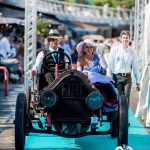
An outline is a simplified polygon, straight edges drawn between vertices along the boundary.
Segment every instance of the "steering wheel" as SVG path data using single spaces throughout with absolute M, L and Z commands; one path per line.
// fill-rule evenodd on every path
M 52 52 L 51 52 L 45 55 L 43 59 L 43 65 L 48 71 L 53 72 L 57 72 L 55 71 L 61 72 L 65 71 L 66 62 L 67 64 L 68 62 L 68 65 L 71 65 L 71 58 L 65 53 L 61 51 L 54 51 Z M 59 67 L 65 68 L 63 69 L 60 69 Z M 65 59 L 66 56 L 67 60 L 67 62 Z M 55 65 L 55 69 L 54 67 Z M 51 59 L 52 58 L 54 59 Z

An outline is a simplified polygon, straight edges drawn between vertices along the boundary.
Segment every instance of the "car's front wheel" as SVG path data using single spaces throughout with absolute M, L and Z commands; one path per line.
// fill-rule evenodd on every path
M 19 93 L 17 97 L 16 105 L 15 120 L 15 146 L 16 150 L 24 150 L 25 140 L 26 123 L 26 117 L 27 119 L 26 114 L 26 97 L 24 93 Z

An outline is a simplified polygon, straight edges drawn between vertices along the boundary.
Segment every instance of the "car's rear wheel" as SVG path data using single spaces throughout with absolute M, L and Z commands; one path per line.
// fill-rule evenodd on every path
M 128 143 L 128 107 L 127 100 L 126 96 L 122 95 L 120 98 L 119 102 L 118 117 L 118 146 L 120 146 L 127 145 Z
M 27 86 L 26 91 L 26 112 L 28 117 L 30 117 L 30 109 L 31 95 L 31 87 L 29 86 Z
M 31 117 L 30 110 L 31 96 L 31 86 L 27 86 L 26 91 L 26 113 L 27 119 L 26 122 L 27 122 L 26 126 L 27 124 L 26 129 L 26 135 L 28 135 L 30 130 L 30 128 L 29 130 L 30 126 L 29 122 Z
M 110 131 L 111 138 L 116 138 L 118 134 L 118 130 L 117 127 L 118 129 L 117 124 L 117 120 L 113 120 L 115 121 L 112 121 L 111 126 L 111 133 Z
M 26 97 L 24 93 L 19 93 L 17 97 L 16 105 L 15 120 L 15 146 L 16 150 L 24 150 L 25 140 L 26 123 Z

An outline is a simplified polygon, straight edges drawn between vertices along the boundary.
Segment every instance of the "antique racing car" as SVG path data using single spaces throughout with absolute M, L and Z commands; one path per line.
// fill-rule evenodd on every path
M 54 73 L 56 77 L 54 81 L 46 86 L 41 88 L 40 86 L 44 80 L 38 79 L 38 84 L 37 89 L 31 88 L 30 86 L 26 87 L 25 92 L 18 94 L 16 103 L 15 122 L 15 144 L 16 150 L 23 150 L 24 148 L 26 136 L 27 136 L 32 132 L 50 134 L 55 134 L 57 135 L 71 138 L 72 137 L 76 138 L 78 137 L 90 135 L 103 135 L 110 134 L 111 138 L 118 138 L 118 146 L 125 147 L 128 143 L 128 107 L 126 97 L 123 95 L 118 98 L 113 104 L 112 102 L 111 109 L 105 102 L 104 95 L 106 95 L 111 99 L 113 96 L 113 92 L 112 87 L 106 84 L 96 83 L 92 83 L 89 79 L 87 75 L 77 70 L 71 69 L 59 69 L 59 66 L 64 65 L 64 62 L 58 61 L 53 64 L 47 60 L 54 53 L 58 55 L 64 55 L 68 58 L 69 62 L 67 63 L 71 64 L 71 59 L 64 53 L 60 52 L 53 52 L 48 54 L 44 57 L 43 64 L 47 67 L 49 71 L 52 71 L 52 66 L 56 66 Z M 104 125 L 104 121 L 110 124 L 110 128 L 106 131 L 98 130 Z M 38 125 L 38 128 L 35 126 Z

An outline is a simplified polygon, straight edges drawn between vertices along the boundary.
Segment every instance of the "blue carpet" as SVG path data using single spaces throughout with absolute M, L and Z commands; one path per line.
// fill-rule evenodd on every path
M 25 145 L 25 150 L 115 150 L 115 149 L 117 145 L 117 139 L 113 139 L 109 136 L 111 135 L 103 135 L 87 136 L 79 138 L 66 138 L 50 134 L 51 135 L 45 134 L 41 134 L 29 133 L 31 134 L 27 137 Z M 133 113 L 132 113 L 130 109 L 129 114 L 129 120 L 130 124 L 129 131 L 129 147 L 130 145 L 133 149 L 134 150 L 150 150 L 150 135 L 148 135 L 147 131 L 146 131 L 138 120 L 138 119 L 135 118 Z M 108 128 L 108 124 L 104 127 Z

